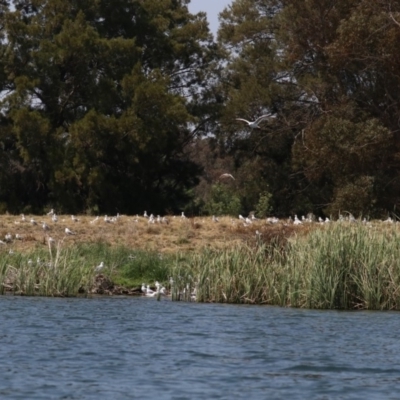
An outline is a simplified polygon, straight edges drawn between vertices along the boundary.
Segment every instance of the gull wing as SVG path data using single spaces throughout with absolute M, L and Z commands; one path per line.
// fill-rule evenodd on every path
M 220 178 L 230 178 L 234 180 L 236 179 L 232 176 L 232 175 L 228 173 L 223 173 L 225 174 L 220 175 Z
M 266 114 L 268 115 L 263 115 L 256 119 L 255 123 L 257 124 L 261 122 L 262 120 L 272 117 L 272 115 L 270 114 Z
M 243 121 L 247 123 L 248 124 L 252 123 L 251 122 L 245 119 L 240 118 L 236 118 L 236 120 L 241 121 Z

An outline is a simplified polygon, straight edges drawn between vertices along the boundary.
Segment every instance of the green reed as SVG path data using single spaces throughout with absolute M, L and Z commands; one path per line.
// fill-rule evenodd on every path
M 125 247 L 114 247 L 104 243 L 92 243 L 63 248 L 61 242 L 59 245 L 46 248 L 39 248 L 28 253 L 16 253 L 10 254 L 6 251 L 0 253 L 0 295 L 6 291 L 13 294 L 48 296 L 68 296 L 87 295 L 96 291 L 96 276 L 100 274 L 105 275 L 112 283 L 130 288 L 140 286 L 143 281 L 153 285 L 153 281 L 167 282 L 170 268 L 169 258 L 152 251 L 133 251 Z M 102 260 L 104 262 L 105 268 L 99 272 L 94 271 L 96 267 Z
M 337 223 L 315 229 L 305 235 L 292 237 L 285 244 L 272 242 L 255 246 L 244 245 L 238 248 L 215 251 L 207 250 L 199 254 L 194 254 L 175 263 L 172 274 L 176 283 L 175 293 L 182 294 L 186 286 L 190 289 L 197 287 L 196 300 L 211 302 L 271 304 L 286 306 L 314 308 L 345 309 L 400 309 L 400 233 L 395 225 L 389 227 L 380 225 L 372 226 L 360 224 Z
M 293 236 L 285 241 L 279 239 L 264 243 L 259 240 L 234 248 L 222 250 L 207 249 L 197 253 L 178 254 L 173 257 L 162 255 L 150 250 L 133 250 L 123 247 L 113 247 L 103 243 L 84 244 L 66 248 L 60 245 L 46 248 L 39 248 L 28 254 L 10 254 L 6 251 L 0 252 L 0 294 L 6 291 L 18 294 L 52 296 L 73 296 L 94 293 L 96 275 L 95 268 L 102 260 L 106 267 L 100 272 L 116 284 L 131 287 L 140 287 L 141 283 L 151 284 L 157 280 L 171 290 L 173 300 L 236 303 L 263 304 L 324 309 L 400 309 L 400 226 L 379 224 L 369 225 L 336 222 L 328 225 L 318 226 L 308 232 Z M 169 277 L 173 278 L 171 286 Z
M 14 254 L 2 255 L 0 263 L 0 282 L 2 289 L 2 294 L 6 290 L 15 294 L 28 295 L 53 296 L 75 296 L 81 293 L 89 293 L 93 285 L 94 279 L 94 269 L 83 262 L 76 250 L 68 249 L 62 250 L 60 246 L 55 248 L 49 247 L 47 251 L 40 250 L 27 254 Z

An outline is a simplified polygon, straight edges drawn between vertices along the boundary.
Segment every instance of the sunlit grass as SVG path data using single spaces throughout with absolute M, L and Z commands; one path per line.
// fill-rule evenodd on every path
M 284 244 L 279 242 L 262 243 L 257 247 L 245 245 L 235 248 L 219 250 L 209 250 L 193 255 L 183 262 L 177 262 L 172 274 L 179 292 L 183 294 L 185 287 L 192 291 L 197 287 L 197 301 L 213 302 L 265 304 L 324 309 L 400 309 L 400 234 L 395 227 L 372 227 L 359 224 L 350 225 L 332 224 L 321 229 L 311 230 L 307 235 L 293 236 Z

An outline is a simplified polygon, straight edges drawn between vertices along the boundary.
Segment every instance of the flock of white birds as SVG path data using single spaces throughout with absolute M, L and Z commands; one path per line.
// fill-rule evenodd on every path
M 250 213 L 248 217 L 239 214 L 238 219 L 230 218 L 232 225 L 237 226 L 249 227 L 253 225 L 259 227 L 261 223 L 268 225 L 280 224 L 285 226 L 290 225 L 300 225 L 313 223 L 326 224 L 331 222 L 331 218 L 316 218 L 311 212 L 306 216 L 299 217 L 295 215 L 286 219 L 280 219 L 276 217 L 257 218 L 254 213 Z M 14 221 L 14 225 L 27 224 L 40 227 L 45 234 L 48 244 L 52 245 L 58 242 L 50 234 L 54 225 L 64 224 L 63 231 L 65 237 L 74 236 L 78 234 L 66 224 L 68 219 L 64 217 L 60 220 L 53 208 L 44 217 L 51 218 L 47 222 L 42 219 L 39 221 L 32 217 L 27 217 L 22 213 L 19 220 Z M 151 214 L 144 211 L 143 216 L 135 215 L 132 222 L 137 223 L 141 220 L 146 220 L 148 224 L 163 224 L 168 225 L 171 219 L 188 220 L 183 211 L 181 215 L 169 217 Z M 92 225 L 102 222 L 106 224 L 117 224 L 121 217 L 118 213 L 116 216 L 110 217 L 107 214 L 102 217 L 97 216 L 89 222 Z M 24 236 L 20 233 L 8 233 L 5 234 L 4 239 L 0 239 L 0 245 L 6 245 L 16 241 L 23 240 Z M 361 220 L 354 217 L 350 212 L 345 215 L 340 215 L 336 221 L 344 221 L 352 223 L 360 222 L 366 224 L 371 223 L 365 218 Z M 70 219 L 71 224 L 77 223 L 81 219 L 71 214 Z M 395 219 L 389 217 L 382 223 L 396 223 Z M 215 223 L 220 222 L 220 218 L 214 215 L 210 219 Z

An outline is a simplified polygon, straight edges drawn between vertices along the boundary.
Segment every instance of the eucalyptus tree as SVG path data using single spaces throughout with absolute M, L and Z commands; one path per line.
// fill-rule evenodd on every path
M 398 59 L 400 31 L 393 18 L 399 15 L 400 2 L 360 0 L 306 1 L 282 1 L 284 8 L 280 17 L 284 27 L 281 31 L 282 42 L 286 45 L 285 52 L 286 67 L 292 70 L 297 81 L 317 107 L 317 112 L 308 123 L 294 149 L 296 161 L 310 184 L 322 188 L 326 186 L 331 187 L 321 199 L 325 213 L 337 213 L 341 210 L 347 210 L 361 214 L 373 213 L 378 214 L 386 210 L 393 210 L 399 201 L 399 165 L 398 161 L 399 139 L 399 95 L 400 83 L 398 71 L 400 66 Z
M 239 166 L 251 166 L 252 179 L 257 178 L 259 187 L 266 183 L 272 192 L 276 210 L 283 212 L 314 210 L 328 214 L 346 210 L 359 213 L 376 213 L 395 208 L 399 201 L 399 88 L 400 1 L 352 0 L 236 0 L 222 13 L 219 40 L 226 50 L 228 66 L 223 87 L 227 100 L 227 107 L 222 121 L 224 129 L 221 142 L 235 150 Z M 267 111 L 277 116 L 258 130 L 248 130 L 236 125 L 235 117 L 254 119 Z
M 49 203 L 69 211 L 139 212 L 143 207 L 156 208 L 159 212 L 180 207 L 188 188 L 196 183 L 199 169 L 188 157 L 185 150 L 196 136 L 204 132 L 214 102 L 210 82 L 213 77 L 210 66 L 216 61 L 216 47 L 208 30 L 205 14 L 189 14 L 186 0 L 119 0 L 111 2 L 104 0 L 19 0 L 14 2 L 15 9 L 6 12 L 5 19 L 7 38 L 5 69 L 11 91 L 2 101 L 2 111 L 11 122 L 14 146 L 18 150 L 14 162 L 18 164 L 19 180 L 24 181 L 25 201 L 37 209 Z

